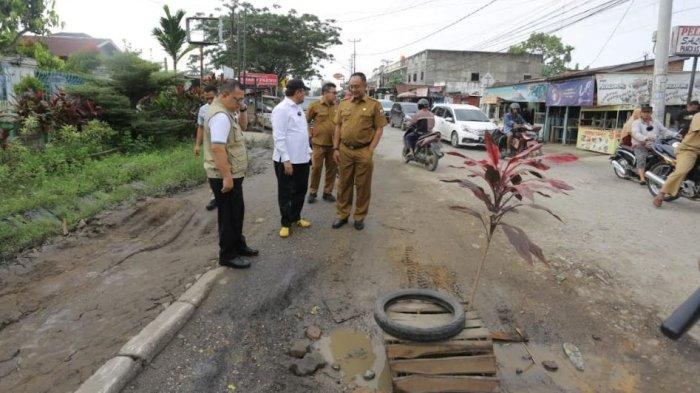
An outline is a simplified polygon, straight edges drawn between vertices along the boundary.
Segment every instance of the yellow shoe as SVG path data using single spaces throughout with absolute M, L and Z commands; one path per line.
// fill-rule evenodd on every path
M 279 236 L 282 238 L 287 238 L 290 234 L 290 228 L 288 227 L 282 227 L 279 232 Z
M 312 225 L 310 221 L 303 219 L 301 219 L 295 223 L 295 224 L 301 228 L 307 228 L 311 226 Z

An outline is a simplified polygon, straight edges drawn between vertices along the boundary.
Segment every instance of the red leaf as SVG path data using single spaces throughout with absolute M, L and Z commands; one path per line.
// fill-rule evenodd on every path
M 450 206 L 451 211 L 452 210 L 459 211 L 470 215 L 480 220 L 482 224 L 484 227 L 486 226 L 485 221 L 481 214 L 477 212 L 477 211 L 467 207 L 461 206 Z
M 543 180 L 550 184 L 554 187 L 561 190 L 573 190 L 573 187 L 570 186 L 565 182 L 561 180 L 553 179 L 545 179 Z
M 535 204 L 530 204 L 529 206 L 532 208 L 545 211 L 550 214 L 558 220 L 563 223 L 563 220 L 557 215 L 548 208 L 541 205 Z
M 521 159 L 526 157 L 533 152 L 538 150 L 542 148 L 542 144 L 541 143 L 537 143 L 532 146 L 524 150 L 520 153 L 514 156 L 513 159 Z
M 440 181 L 451 183 L 458 183 L 460 186 L 471 190 L 475 196 L 485 203 L 489 211 L 493 211 L 493 203 L 488 195 L 483 188 L 468 180 L 462 180 L 457 179 L 453 180 L 442 180 Z
M 487 165 L 486 168 L 484 175 L 485 180 L 488 182 L 492 189 L 497 189 L 501 179 L 500 173 L 497 169 L 490 165 Z
M 513 186 L 511 191 L 514 190 L 520 195 L 525 198 L 530 199 L 528 200 L 534 201 L 534 191 L 529 185 L 525 184 L 518 184 L 520 185 L 515 185 Z
M 501 227 L 511 244 L 522 258 L 532 266 L 533 262 L 532 254 L 533 255 L 546 264 L 546 260 L 540 247 L 531 242 L 528 236 L 519 228 L 511 226 L 507 224 L 501 223 Z
M 528 160 L 523 162 L 524 166 L 525 165 L 531 166 L 537 169 L 544 170 L 548 170 L 551 168 L 550 167 L 543 163 L 541 161 L 537 159 L 532 159 L 534 160 Z
M 567 163 L 572 162 L 578 160 L 578 157 L 572 154 L 568 153 L 564 154 L 555 154 L 545 155 L 539 158 L 543 160 L 555 163 Z
M 446 154 L 455 156 L 463 158 L 469 158 L 460 153 L 455 151 L 447 151 Z
M 487 132 L 484 136 L 486 148 L 488 155 L 490 163 L 495 167 L 497 167 L 499 162 L 500 154 L 498 146 L 493 139 L 492 135 Z

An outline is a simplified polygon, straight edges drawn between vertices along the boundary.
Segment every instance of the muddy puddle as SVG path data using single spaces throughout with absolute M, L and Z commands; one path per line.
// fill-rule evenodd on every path
M 527 350 L 520 344 L 495 344 L 494 348 L 499 364 L 498 374 L 505 391 L 548 393 L 548 392 L 573 392 L 590 393 L 605 392 L 626 393 L 639 392 L 643 390 L 636 375 L 623 364 L 602 358 L 590 353 L 584 353 L 585 369 L 581 371 L 577 370 L 564 353 L 560 345 L 547 346 L 538 344 L 528 343 Z M 559 368 L 554 372 L 546 371 L 542 365 L 542 361 L 556 361 Z M 535 360 L 535 364 L 529 359 L 530 353 Z M 521 374 L 516 373 L 517 369 L 523 370 Z
M 387 360 L 383 346 L 379 343 L 373 342 L 367 334 L 356 330 L 343 328 L 334 330 L 328 335 L 320 339 L 316 345 L 319 350 L 328 361 L 340 365 L 343 381 L 347 384 L 354 384 L 358 386 L 373 389 L 377 392 L 392 393 L 392 383 Z M 363 376 L 367 370 L 372 370 L 375 374 L 375 378 L 369 381 L 364 380 Z

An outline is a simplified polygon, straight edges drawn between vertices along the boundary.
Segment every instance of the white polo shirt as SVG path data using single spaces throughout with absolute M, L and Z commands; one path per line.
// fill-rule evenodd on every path
M 305 115 L 301 106 L 286 96 L 285 99 L 274 108 L 271 115 L 274 145 L 273 160 L 279 162 L 289 161 L 293 164 L 300 164 L 309 163 L 311 150 L 309 140 L 308 126 Z

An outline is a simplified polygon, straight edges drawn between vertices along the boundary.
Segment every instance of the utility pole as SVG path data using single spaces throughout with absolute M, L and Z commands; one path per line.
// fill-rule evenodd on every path
M 234 54 L 234 36 L 237 40 L 237 35 L 235 34 L 236 30 L 236 25 L 235 21 L 236 9 L 238 4 L 238 0 L 234 0 L 232 7 L 232 12 L 230 16 L 231 25 L 230 36 L 230 47 L 229 47 L 231 62 L 231 69 L 234 70 L 237 68 L 235 63 L 236 57 Z
M 655 46 L 654 78 L 652 87 L 651 104 L 653 108 L 653 118 L 663 123 L 665 122 L 664 116 L 665 112 L 667 78 L 668 64 L 668 58 L 670 43 L 670 37 L 672 10 L 672 0 L 660 0 L 659 5 L 659 12 Z
M 242 43 L 241 56 L 241 60 L 242 64 L 241 68 L 245 76 L 246 70 L 246 11 L 244 8 L 243 12 L 242 33 L 241 41 Z M 245 79 L 248 79 L 244 77 L 243 85 L 245 86 Z
M 351 72 L 354 73 L 356 72 L 356 44 L 357 42 L 361 42 L 361 39 L 350 39 L 349 42 L 353 43 L 353 48 L 352 63 Z

